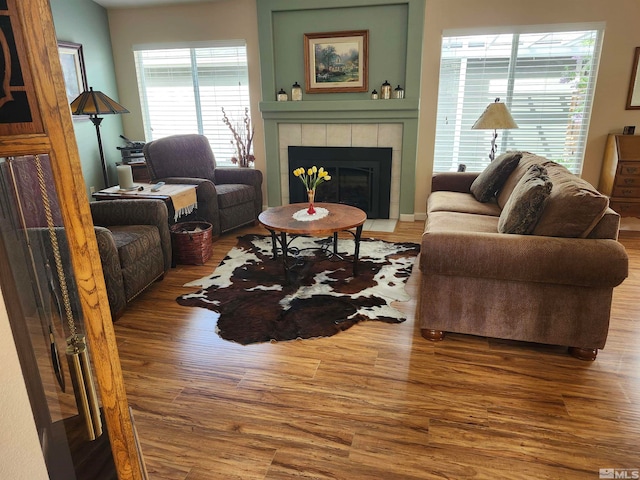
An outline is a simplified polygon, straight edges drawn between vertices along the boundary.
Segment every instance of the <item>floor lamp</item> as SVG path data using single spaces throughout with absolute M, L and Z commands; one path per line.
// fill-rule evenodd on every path
M 94 125 L 96 129 L 101 164 L 105 188 L 110 187 L 107 168 L 104 156 L 100 132 L 100 125 L 103 119 L 97 115 L 130 113 L 127 109 L 116 102 L 100 91 L 95 91 L 90 86 L 90 90 L 82 92 L 71 104 L 71 110 L 73 115 L 89 115 L 90 119 Z
M 495 159 L 496 147 L 495 145 L 498 134 L 497 133 L 497 129 L 513 129 L 518 128 L 518 126 L 511 115 L 505 104 L 499 102 L 500 98 L 496 98 L 495 102 L 488 105 L 482 114 L 474 124 L 471 129 L 493 129 L 494 132 L 491 143 L 491 150 L 489 156 L 491 162 Z

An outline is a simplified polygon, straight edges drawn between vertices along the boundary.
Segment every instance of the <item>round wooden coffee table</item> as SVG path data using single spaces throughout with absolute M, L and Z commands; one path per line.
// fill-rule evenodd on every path
M 352 206 L 334 203 L 318 203 L 313 205 L 318 209 L 326 209 L 329 213 L 321 218 L 304 221 L 295 219 L 294 214 L 309 207 L 305 202 L 269 208 L 258 215 L 258 220 L 271 234 L 274 260 L 278 257 L 278 250 L 282 250 L 283 263 L 287 280 L 290 267 L 288 257 L 290 240 L 287 240 L 287 233 L 294 236 L 318 236 L 333 235 L 333 255 L 339 256 L 337 249 L 338 239 L 338 232 L 347 231 L 354 236 L 355 244 L 353 264 L 353 275 L 357 276 L 357 270 L 360 242 L 363 225 L 367 218 L 366 213 L 360 209 Z M 355 232 L 351 231 L 355 227 Z

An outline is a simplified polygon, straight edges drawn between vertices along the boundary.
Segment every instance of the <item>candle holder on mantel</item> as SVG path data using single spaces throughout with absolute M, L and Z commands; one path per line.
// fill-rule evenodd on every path
M 291 97 L 292 101 L 301 101 L 302 99 L 302 89 L 298 82 L 296 81 L 292 86 L 291 93 Z
M 390 83 L 389 82 L 385 80 L 385 82 L 381 85 L 381 89 L 380 98 L 385 99 L 390 99 L 391 97 L 391 92 L 392 88 Z

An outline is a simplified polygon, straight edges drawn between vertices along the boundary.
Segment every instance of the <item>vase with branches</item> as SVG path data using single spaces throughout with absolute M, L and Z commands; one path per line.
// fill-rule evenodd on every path
M 255 161 L 255 157 L 251 152 L 254 130 L 249 113 L 248 107 L 245 107 L 243 121 L 232 123 L 225 111 L 224 107 L 222 107 L 223 121 L 228 127 L 232 133 L 233 137 L 231 143 L 234 147 L 236 151 L 236 155 L 230 159 L 233 164 L 237 164 L 241 167 L 249 167 Z

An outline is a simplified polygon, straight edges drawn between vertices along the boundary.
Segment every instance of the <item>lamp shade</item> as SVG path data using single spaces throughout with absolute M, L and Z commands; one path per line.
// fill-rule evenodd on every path
M 488 105 L 482 114 L 474 124 L 471 129 L 516 129 L 518 126 L 511 115 L 505 104 L 497 101 Z
M 99 91 L 94 91 L 92 86 L 89 91 L 84 91 L 70 104 L 72 115 L 92 115 L 117 114 L 130 113 L 127 109 L 113 100 L 103 93 Z

